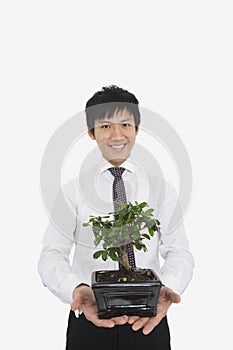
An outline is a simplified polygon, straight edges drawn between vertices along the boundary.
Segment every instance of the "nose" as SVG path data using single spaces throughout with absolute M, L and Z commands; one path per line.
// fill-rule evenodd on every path
M 124 138 L 123 135 L 123 133 L 119 125 L 115 124 L 113 128 L 112 127 L 111 139 L 114 140 L 119 140 Z

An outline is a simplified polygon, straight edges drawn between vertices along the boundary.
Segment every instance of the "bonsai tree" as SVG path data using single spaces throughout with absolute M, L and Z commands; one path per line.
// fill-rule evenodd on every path
M 132 270 L 128 260 L 127 245 L 128 243 L 132 243 L 137 250 L 142 250 L 146 252 L 147 248 L 144 242 L 145 239 L 150 240 L 159 229 L 160 222 L 153 217 L 153 213 L 154 209 L 148 208 L 148 204 L 146 202 L 138 203 L 136 200 L 134 204 L 130 203 L 126 204 L 121 202 L 121 209 L 117 211 L 108 213 L 109 215 L 105 216 L 96 216 L 98 217 L 91 216 L 88 222 L 84 223 L 83 226 L 91 226 L 94 234 L 94 243 L 97 247 L 102 241 L 102 249 L 95 252 L 92 256 L 96 259 L 101 258 L 105 261 L 109 258 L 114 261 L 118 261 L 120 269 L 129 271 Z M 110 214 L 114 214 L 114 219 L 110 219 L 110 218 Z
M 120 203 L 122 209 L 112 212 L 105 216 L 92 216 L 83 226 L 91 226 L 94 234 L 94 243 L 96 247 L 102 242 L 102 248 L 93 254 L 94 259 L 102 258 L 105 262 L 108 258 L 119 262 L 119 270 L 105 270 L 92 272 L 92 287 L 95 297 L 98 310 L 98 317 L 101 319 L 114 317 L 122 315 L 135 315 L 143 317 L 150 317 L 156 315 L 157 303 L 162 284 L 156 272 L 149 268 L 143 269 L 131 267 L 128 260 L 128 255 L 127 246 L 130 242 L 137 250 L 148 250 L 143 240 L 152 238 L 155 232 L 159 230 L 160 222 L 153 217 L 153 209 L 148 207 L 146 202 L 139 203 L 135 201 L 135 203 Z M 113 214 L 113 218 L 109 215 Z

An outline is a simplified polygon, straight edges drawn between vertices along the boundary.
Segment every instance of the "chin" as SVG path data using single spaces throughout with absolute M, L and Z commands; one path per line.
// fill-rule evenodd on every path
M 116 167 L 121 165 L 127 158 L 123 157 L 125 158 L 116 158 L 108 160 L 108 161 Z

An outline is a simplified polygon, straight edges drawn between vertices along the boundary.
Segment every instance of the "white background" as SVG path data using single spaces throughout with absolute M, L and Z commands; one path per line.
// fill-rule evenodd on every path
M 47 142 L 57 128 L 70 117 L 82 110 L 87 99 L 104 85 L 116 84 L 135 93 L 142 106 L 153 110 L 162 116 L 176 129 L 186 146 L 192 163 L 194 180 L 192 200 L 186 220 L 186 227 L 191 249 L 196 261 L 195 276 L 182 298 L 181 304 L 171 307 L 169 314 L 173 350 L 220 349 L 232 349 L 233 343 L 229 318 L 232 314 L 232 191 L 233 187 L 232 148 L 232 64 L 233 60 L 232 41 L 232 3 L 228 1 L 208 1 L 204 0 L 188 1 L 116 1 L 18 1 L 10 0 L 1 4 L 0 11 L 1 59 L 1 186 L 1 263 L 1 327 L 0 348 L 6 350 L 39 350 L 43 349 L 63 350 L 69 306 L 63 304 L 42 285 L 37 272 L 37 263 L 41 247 L 41 239 L 48 220 L 41 201 L 39 183 L 40 162 Z

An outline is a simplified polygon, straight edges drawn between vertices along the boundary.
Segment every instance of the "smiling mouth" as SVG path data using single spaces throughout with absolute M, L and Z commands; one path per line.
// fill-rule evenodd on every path
M 109 145 L 112 149 L 119 150 L 123 149 L 126 145 L 127 144 L 122 144 L 120 145 Z

